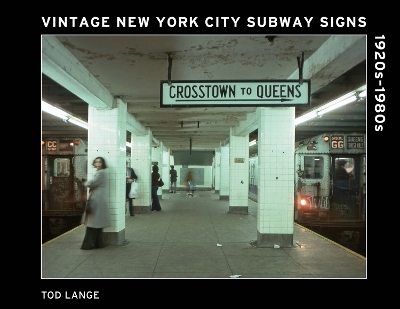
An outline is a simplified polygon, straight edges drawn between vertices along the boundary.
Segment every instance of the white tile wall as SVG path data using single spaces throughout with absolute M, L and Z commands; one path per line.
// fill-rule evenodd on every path
M 164 182 L 163 190 L 168 190 L 169 192 L 170 181 L 169 172 L 170 168 L 169 159 L 170 155 L 169 154 L 169 149 L 165 148 L 164 144 L 162 147 L 162 172 L 160 172 L 160 175 L 162 175 L 162 178 Z
M 146 135 L 132 135 L 131 162 L 131 166 L 135 171 L 138 177 L 138 186 L 139 197 L 134 200 L 134 205 L 139 206 L 151 206 L 151 168 L 152 164 L 151 155 L 151 144 L 152 136 L 150 131 L 147 127 Z
M 258 127 L 258 164 L 259 168 L 258 179 L 259 188 L 258 193 L 258 202 L 259 206 L 257 226 L 258 231 L 263 234 L 293 234 L 294 176 L 293 168 L 294 164 L 294 139 L 295 135 L 294 118 L 295 107 L 279 108 L 275 107 L 273 108 L 261 108 L 260 117 Z
M 220 176 L 221 174 L 220 183 L 220 187 L 221 185 L 220 191 L 220 195 L 223 196 L 229 196 L 229 170 L 230 172 L 229 165 L 229 145 L 227 145 L 221 147 L 221 157 Z
M 210 188 L 212 184 L 212 177 L 213 173 L 212 166 L 194 165 L 189 165 L 189 168 L 193 168 L 194 169 L 199 168 L 203 169 L 204 173 L 204 184 L 196 184 L 198 183 L 194 184 L 199 188 L 205 187 Z M 177 172 L 178 177 L 177 182 L 177 189 L 180 189 L 185 188 L 186 190 L 186 186 L 184 183 L 185 178 L 184 174 L 182 177 L 181 173 L 182 165 L 175 165 L 174 167 Z M 168 178 L 169 176 L 169 171 L 168 173 Z
M 221 171 L 220 167 L 221 161 L 221 155 L 220 148 L 215 150 L 215 154 L 214 161 L 215 167 L 214 171 L 215 175 L 215 190 L 220 190 L 220 183 Z
M 242 136 L 237 136 L 233 135 L 233 131 L 231 127 L 230 133 L 229 152 L 229 160 L 230 168 L 229 177 L 230 181 L 229 186 L 229 206 L 248 206 L 248 191 L 249 183 L 248 185 L 249 165 L 248 159 L 249 157 L 249 148 L 248 144 L 249 142 L 248 135 Z M 243 163 L 239 163 L 235 162 L 235 159 L 243 159 Z
M 152 150 L 151 154 L 152 162 L 158 162 L 159 172 L 159 173 L 161 176 L 162 179 L 163 177 L 163 157 L 162 153 L 163 153 L 162 149 L 163 147 L 161 146 L 157 146 L 159 147 L 153 147 L 151 148 Z M 159 196 L 160 195 L 162 194 L 162 190 L 160 187 L 157 192 Z M 152 165 L 150 165 L 149 170 L 150 168 L 150 173 L 151 171 Z M 165 184 L 165 181 L 164 182 Z

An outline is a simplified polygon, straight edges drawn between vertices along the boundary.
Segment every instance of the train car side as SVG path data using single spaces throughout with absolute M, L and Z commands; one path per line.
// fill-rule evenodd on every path
M 87 141 L 77 138 L 46 138 L 42 143 L 42 241 L 59 235 L 78 225 L 83 212 L 86 200 L 86 188 L 82 185 L 87 179 Z
M 295 148 L 295 162 L 294 171 L 295 175 L 294 192 L 294 216 L 296 222 L 308 222 L 313 221 L 324 222 L 332 225 L 346 222 L 345 225 L 356 224 L 361 221 L 361 225 L 365 225 L 366 211 L 366 139 L 365 134 L 353 133 L 331 133 L 316 136 L 307 140 L 296 143 Z M 258 201 L 258 156 L 249 157 L 249 199 Z M 335 173 L 343 162 L 343 175 L 339 176 Z
M 301 141 L 295 145 L 294 188 L 294 221 L 299 224 L 340 244 L 362 255 L 366 256 L 366 139 L 365 134 L 353 133 L 331 133 L 316 136 L 308 140 Z M 258 201 L 258 156 L 249 157 L 249 187 L 248 196 L 250 200 Z
M 365 222 L 366 212 L 366 193 L 365 189 L 366 183 L 366 143 L 365 134 L 351 133 L 321 134 L 309 140 L 300 142 L 295 149 L 295 195 L 294 199 L 295 209 L 295 220 L 300 222 L 312 220 Z

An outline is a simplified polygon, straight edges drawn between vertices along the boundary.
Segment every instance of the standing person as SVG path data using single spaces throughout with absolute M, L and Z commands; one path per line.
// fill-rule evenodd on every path
M 158 181 L 160 178 L 161 177 L 159 173 L 158 172 L 159 169 L 157 165 L 153 165 L 152 168 L 152 172 L 151 176 L 152 182 L 152 211 L 161 211 L 161 207 L 157 193 L 159 187 L 158 186 Z
M 191 192 L 190 187 L 190 185 L 193 185 L 193 174 L 191 170 L 189 170 L 186 175 L 185 179 L 185 183 L 187 187 L 187 193 L 188 197 L 189 195 L 193 196 L 193 192 Z
M 131 189 L 131 186 L 132 182 L 137 180 L 138 178 L 133 169 L 134 168 L 132 168 L 128 166 L 128 162 L 126 162 L 126 198 L 129 202 L 129 210 L 130 216 L 134 216 L 133 203 L 133 198 L 131 198 L 129 197 L 129 193 Z
M 177 176 L 177 172 L 174 168 L 174 165 L 171 165 L 170 174 L 170 193 L 176 193 L 176 186 Z
M 108 176 L 106 170 L 107 167 L 104 158 L 100 157 L 96 157 L 92 164 L 97 170 L 93 178 L 84 183 L 84 186 L 90 188 L 89 195 L 92 207 L 92 210 L 89 214 L 85 211 L 82 217 L 82 223 L 87 226 L 85 236 L 82 244 L 81 249 L 88 250 L 96 248 L 104 248 L 103 232 L 103 228 L 111 226 L 111 218 L 109 206 L 109 185 Z

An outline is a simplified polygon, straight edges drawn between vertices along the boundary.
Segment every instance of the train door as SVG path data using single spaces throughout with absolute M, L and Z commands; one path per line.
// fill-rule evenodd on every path
M 331 219 L 359 219 L 361 211 L 360 190 L 360 170 L 362 163 L 360 157 L 361 156 L 348 154 L 332 155 L 332 186 L 331 215 L 330 213 Z
M 48 178 L 49 206 L 48 210 L 70 210 L 74 209 L 74 169 L 72 163 L 73 156 L 71 155 L 63 156 L 47 156 L 48 162 L 47 168 Z

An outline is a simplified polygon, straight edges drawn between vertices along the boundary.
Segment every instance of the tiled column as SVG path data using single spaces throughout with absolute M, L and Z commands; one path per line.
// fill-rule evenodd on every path
M 92 164 L 93 160 L 99 156 L 104 158 L 107 165 L 107 170 L 109 178 L 109 204 L 111 212 L 112 226 L 104 229 L 104 240 L 106 244 L 115 245 L 121 245 L 125 239 L 125 195 L 126 152 L 126 122 L 127 108 L 125 103 L 122 100 L 116 99 L 117 107 L 109 110 L 99 110 L 88 105 L 88 180 L 94 177 L 95 170 Z
M 158 171 L 161 177 L 162 178 L 163 178 L 163 174 L 162 176 L 163 170 L 163 164 L 162 145 L 158 145 L 160 146 L 152 147 L 151 159 L 152 157 L 152 162 L 156 162 L 158 163 L 159 171 Z M 159 188 L 157 192 L 159 199 L 162 199 L 162 188 Z M 164 182 L 165 184 L 165 181 Z
M 162 168 L 160 174 L 161 175 L 164 182 L 164 186 L 161 188 L 160 188 L 162 192 L 169 192 L 170 182 L 169 172 L 170 168 L 169 159 L 170 158 L 169 151 L 162 143 Z
M 218 194 L 220 193 L 220 181 L 221 169 L 220 171 L 221 165 L 221 155 L 220 148 L 216 149 L 215 148 L 215 152 L 214 163 L 215 166 L 214 171 L 215 169 L 214 177 L 215 193 Z
M 272 247 L 276 244 L 282 247 L 293 247 L 294 213 L 294 151 L 295 129 L 294 123 L 295 115 L 295 107 L 275 107 L 271 108 L 261 108 L 258 129 L 258 187 L 257 242 L 258 246 Z
M 151 168 L 152 164 L 151 157 L 151 146 L 152 136 L 151 131 L 147 127 L 145 135 L 133 135 L 131 143 L 132 143 L 131 152 L 131 166 L 135 171 L 138 177 L 138 197 L 134 201 L 135 213 L 151 213 Z
M 170 178 L 169 173 L 171 164 L 172 165 L 175 166 L 173 152 L 171 149 L 168 149 L 168 181 Z M 176 184 L 176 189 L 180 188 L 179 187 L 179 182 L 177 179 Z M 168 189 L 170 186 L 170 180 L 168 183 Z M 176 166 L 175 169 L 177 172 L 178 174 L 177 168 Z
M 220 163 L 221 161 L 220 176 L 221 174 L 220 181 L 220 199 L 223 200 L 229 200 L 229 171 L 230 173 L 229 164 L 229 145 L 224 145 L 226 146 L 221 146 L 221 158 Z
M 229 188 L 229 213 L 233 213 L 248 214 L 248 184 L 249 170 L 248 166 L 249 164 L 248 160 L 249 156 L 249 139 L 247 134 L 244 136 L 235 136 L 233 133 L 233 127 L 230 130 L 229 155 L 229 173 L 230 177 Z
M 175 165 L 174 160 L 174 158 L 172 150 L 169 150 L 169 165 Z

